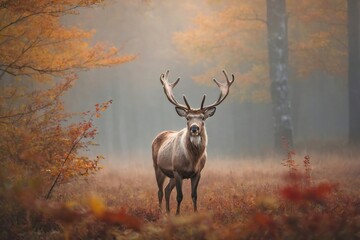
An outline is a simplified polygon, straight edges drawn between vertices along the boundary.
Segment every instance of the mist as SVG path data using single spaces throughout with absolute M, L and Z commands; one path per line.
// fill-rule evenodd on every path
M 211 66 L 207 63 L 195 63 L 189 60 L 177 49 L 172 40 L 173 33 L 192 28 L 192 19 L 200 13 L 205 14 L 209 11 L 206 4 L 198 4 L 191 1 L 111 1 L 102 8 L 98 8 L 81 10 L 79 15 L 66 17 L 63 22 L 70 26 L 74 25 L 88 30 L 92 29 L 96 31 L 92 42 L 102 41 L 119 48 L 123 54 L 137 54 L 136 61 L 105 69 L 98 69 L 80 73 L 77 83 L 64 98 L 68 111 L 82 112 L 92 108 L 97 103 L 112 99 L 113 103 L 107 112 L 94 123 L 98 126 L 99 134 L 95 140 L 101 145 L 93 149 L 93 154 L 102 154 L 111 162 L 125 161 L 141 155 L 151 160 L 151 143 L 157 134 L 165 130 L 180 130 L 186 126 L 186 120 L 179 117 L 176 113 L 174 107 L 166 98 L 159 80 L 160 74 L 170 69 L 170 82 L 174 81 L 180 76 L 180 81 L 175 90 L 176 99 L 181 100 L 184 93 L 193 108 L 199 107 L 203 94 L 207 94 L 206 103 L 209 104 L 217 99 L 219 90 L 210 78 L 206 85 L 194 82 L 193 76 L 206 72 Z M 345 143 L 348 135 L 348 105 L 347 84 L 345 80 L 319 72 L 301 80 L 289 79 L 289 92 L 292 105 L 292 119 L 295 148 L 307 150 L 317 144 L 320 148 L 330 143 Z M 274 139 L 272 110 L 270 102 L 260 102 L 242 101 L 232 88 L 228 97 L 218 108 L 214 116 L 206 121 L 207 132 L 209 141 L 207 151 L 210 158 L 233 158 L 240 159 L 245 156 L 261 156 L 272 152 Z M 223 81 L 222 68 L 218 68 L 217 80 Z M 238 71 L 234 67 L 224 69 L 229 73 Z M 235 74 L 235 86 L 239 83 Z

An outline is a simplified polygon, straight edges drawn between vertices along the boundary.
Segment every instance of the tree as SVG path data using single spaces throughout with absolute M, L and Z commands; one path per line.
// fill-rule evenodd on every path
M 360 8 L 360 0 L 347 0 L 348 8 L 348 77 L 349 99 L 349 143 L 352 145 L 360 145 L 360 68 L 359 70 L 360 62 Z
M 88 42 L 84 41 L 92 36 L 93 32 L 86 31 L 73 27 L 67 27 L 61 24 L 61 17 L 70 14 L 75 14 L 78 8 L 95 6 L 100 4 L 102 0 L 93 0 L 87 1 L 83 0 L 69 1 L 39 1 L 35 0 L 29 1 L 20 0 L 16 1 L 7 1 L 3 0 L 0 4 L 0 8 L 2 19 L 0 28 L 1 38 L 0 46 L 1 56 L 1 63 L 0 68 L 2 77 L 5 73 L 15 76 L 28 76 L 34 79 L 45 80 L 55 76 L 62 76 L 75 70 L 84 70 L 95 67 L 112 65 L 122 63 L 133 59 L 133 56 L 127 56 L 121 57 L 117 56 L 118 51 L 115 47 L 108 48 L 102 44 L 98 44 L 92 47 L 90 47 Z
M 14 167 L 20 171 L 9 178 L 13 179 L 37 176 L 43 181 L 44 190 L 51 184 L 67 181 L 75 177 L 89 174 L 99 169 L 98 162 L 102 157 L 90 158 L 82 153 L 95 143 L 92 140 L 96 134 L 96 129 L 93 125 L 93 119 L 100 116 L 100 112 L 106 109 L 110 102 L 95 106 L 95 112 L 73 113 L 67 113 L 64 108 L 61 96 L 72 87 L 77 79 L 77 72 L 97 67 L 104 67 L 124 63 L 132 60 L 136 57 L 132 55 L 120 56 L 118 50 L 114 47 L 109 47 L 101 43 L 92 46 L 87 42 L 95 32 L 67 26 L 62 24 L 61 18 L 70 14 L 77 14 L 79 9 L 85 7 L 94 7 L 102 4 L 102 0 L 77 0 L 73 1 L 45 0 L 18 0 L 14 1 L 0 0 L 0 14 L 1 18 L 0 29 L 0 128 L 1 135 L 0 142 L 0 160 L 1 168 L 11 171 Z M 71 119 L 72 124 L 66 123 Z M 49 197 L 53 187 L 48 193 Z
M 288 83 L 289 79 L 288 74 L 288 50 L 287 19 L 286 4 L 285 0 L 267 0 L 267 19 L 268 39 L 269 73 L 271 84 L 271 94 L 273 110 L 275 138 L 275 150 L 280 151 L 283 146 L 283 139 L 284 137 L 291 147 L 293 144 L 293 138 L 291 118 L 291 108 L 288 91 Z
M 266 14 L 271 12 L 272 8 L 276 9 L 285 6 L 285 1 L 270 6 L 271 2 L 240 0 L 242 1 L 226 0 L 224 1 L 206 1 L 210 7 L 209 12 L 200 14 L 193 20 L 194 26 L 184 31 L 174 34 L 174 41 L 180 52 L 184 53 L 186 57 L 197 63 L 201 62 L 210 70 L 203 75 L 194 77 L 195 80 L 202 83 L 215 74 L 215 69 L 223 68 L 235 70 L 237 79 L 236 86 L 241 100 L 248 100 L 258 102 L 272 101 L 275 120 L 275 145 L 277 149 L 281 141 L 280 136 L 285 136 L 291 143 L 291 119 L 289 99 L 288 93 L 278 94 L 274 90 L 279 87 L 273 84 L 274 66 L 269 57 L 275 54 L 274 45 L 267 45 L 268 34 L 274 30 L 274 26 L 269 27 L 277 20 Z M 287 31 L 288 39 L 284 38 L 282 48 L 288 48 L 288 58 L 286 49 L 280 50 L 283 54 L 283 61 L 288 61 L 289 67 L 284 65 L 283 77 L 287 71 L 289 75 L 288 79 L 304 79 L 312 73 L 322 71 L 334 75 L 344 77 L 346 72 L 346 55 L 347 45 L 344 37 L 346 32 L 345 25 L 346 18 L 344 1 L 340 0 L 298 1 L 287 0 L 286 4 L 287 10 L 281 10 L 286 13 Z M 287 90 L 287 83 L 281 89 Z M 283 96 L 277 100 L 276 96 Z M 277 108 L 283 106 L 282 110 Z M 286 122 L 281 123 L 281 119 Z

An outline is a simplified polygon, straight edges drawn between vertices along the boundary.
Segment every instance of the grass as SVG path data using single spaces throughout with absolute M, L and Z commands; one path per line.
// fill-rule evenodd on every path
M 193 214 L 189 180 L 185 180 L 183 186 L 184 197 L 181 207 L 181 217 L 174 216 L 176 205 L 176 190 L 172 192 L 170 203 L 171 215 L 165 214 L 163 202 L 163 212 L 158 211 L 157 188 L 151 160 L 145 161 L 140 159 L 127 163 L 119 161 L 117 165 L 107 166 L 100 173 L 86 181 L 71 182 L 61 185 L 54 194 L 54 201 L 65 203 L 60 208 L 63 214 L 59 217 L 53 209 L 43 217 L 31 221 L 27 238 L 61 239 L 65 238 L 72 239 L 360 239 L 360 162 L 356 154 L 313 154 L 311 158 L 311 185 L 304 184 L 303 174 L 299 174 L 300 179 L 288 178 L 289 170 L 281 164 L 283 160 L 270 157 L 259 159 L 254 158 L 234 159 L 209 159 L 203 171 L 198 190 L 198 214 Z M 298 172 L 303 173 L 302 156 L 295 156 Z M 91 215 L 70 215 L 75 213 L 88 211 L 95 213 Z M 48 228 L 44 228 L 46 220 L 54 223 Z M 71 210 L 68 216 L 63 210 Z M 140 223 L 131 223 L 134 219 Z M 33 226 L 37 226 L 35 235 Z M 36 225 L 36 220 L 43 223 Z M 117 209 L 122 209 L 120 215 Z

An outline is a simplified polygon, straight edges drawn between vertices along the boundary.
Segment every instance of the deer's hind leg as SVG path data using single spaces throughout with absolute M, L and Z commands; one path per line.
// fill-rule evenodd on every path
M 159 207 L 160 211 L 162 207 L 163 191 L 163 187 L 164 181 L 166 176 L 164 174 L 160 169 L 158 166 L 154 166 L 156 178 L 157 183 L 158 187 L 158 193 Z

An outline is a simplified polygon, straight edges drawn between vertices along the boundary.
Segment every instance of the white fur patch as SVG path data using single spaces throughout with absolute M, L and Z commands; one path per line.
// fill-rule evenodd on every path
M 201 136 L 190 136 L 190 139 L 191 143 L 197 146 L 199 146 L 201 142 Z

